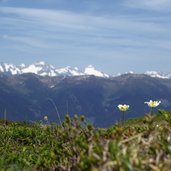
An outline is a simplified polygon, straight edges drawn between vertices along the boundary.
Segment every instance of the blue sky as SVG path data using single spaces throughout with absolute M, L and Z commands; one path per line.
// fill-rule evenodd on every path
M 81 69 L 90 64 L 94 65 L 98 69 L 110 74 L 120 73 L 131 71 L 141 73 L 148 70 L 153 70 L 165 72 L 171 72 L 171 10 L 171 0 L 81 0 L 0 0 L 0 61 L 3 62 L 18 64 L 24 63 L 28 64 L 42 60 L 57 67 L 71 66 L 73 67 L 77 66 Z

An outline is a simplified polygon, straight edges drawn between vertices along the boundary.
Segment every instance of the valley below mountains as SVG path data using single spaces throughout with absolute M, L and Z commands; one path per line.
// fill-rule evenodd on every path
M 30 122 L 43 120 L 43 116 L 47 115 L 50 122 L 55 122 L 59 123 L 57 112 L 54 105 L 55 104 L 62 120 L 63 120 L 66 114 L 68 114 L 72 117 L 76 114 L 81 115 L 85 115 L 87 121 L 93 124 L 97 127 L 108 127 L 121 120 L 121 114 L 118 110 L 117 105 L 125 103 L 130 105 L 130 108 L 125 115 L 127 119 L 137 117 L 144 116 L 144 114 L 149 112 L 149 107 L 143 103 L 146 101 L 151 100 L 161 100 L 161 104 L 159 108 L 168 110 L 171 109 L 171 79 L 154 78 L 144 74 L 125 74 L 115 77 L 111 77 L 107 78 L 88 75 L 67 77 L 59 76 L 52 77 L 48 76 L 41 76 L 31 73 L 11 75 L 9 74 L 0 73 L 0 117 L 3 118 L 5 113 L 8 120 L 14 120 Z

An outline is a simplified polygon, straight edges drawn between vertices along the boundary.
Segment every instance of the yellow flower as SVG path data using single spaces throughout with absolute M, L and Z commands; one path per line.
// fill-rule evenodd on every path
M 149 106 L 149 107 L 154 108 L 158 106 L 160 106 L 158 105 L 162 102 L 160 101 L 154 101 L 150 100 L 149 102 L 143 102 Z
M 118 107 L 120 111 L 124 112 L 128 110 L 129 109 L 129 105 L 123 104 L 125 105 L 119 104 Z
M 48 117 L 46 116 L 44 116 L 44 120 L 47 121 L 48 121 Z

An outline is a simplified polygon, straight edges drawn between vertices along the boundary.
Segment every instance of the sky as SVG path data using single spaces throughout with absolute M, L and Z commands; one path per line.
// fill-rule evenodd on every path
M 12 63 L 17 65 L 22 63 L 29 64 L 39 61 L 44 61 L 57 67 L 63 67 L 67 66 L 76 67 L 82 69 L 90 64 L 94 66 L 99 70 L 103 71 L 109 74 L 122 73 L 132 71 L 138 73 L 142 73 L 146 71 L 153 70 L 163 72 L 171 72 L 171 0 L 0 0 L 0 62 Z

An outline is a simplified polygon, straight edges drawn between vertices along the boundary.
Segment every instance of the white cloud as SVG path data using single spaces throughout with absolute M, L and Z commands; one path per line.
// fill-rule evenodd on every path
M 16 18 L 20 19 L 23 24 L 26 24 L 22 21 L 25 20 L 25 22 L 29 21 L 34 22 L 35 26 L 37 24 L 36 23 L 41 25 L 44 24 L 47 26 L 49 26 L 56 28 L 62 28 L 68 29 L 69 32 L 71 30 L 88 31 L 86 32 L 97 31 L 117 30 L 136 31 L 156 32 L 165 31 L 162 26 L 156 25 L 152 22 L 146 22 L 145 19 L 149 20 L 149 17 L 145 18 L 144 21 L 139 18 L 126 16 L 120 15 L 122 16 L 105 17 L 101 17 L 84 14 L 79 14 L 66 11 L 57 11 L 41 9 L 25 8 L 4 7 L 0 7 L 0 12 L 7 14 L 12 14 L 11 18 Z
M 171 36 L 169 27 L 171 24 L 168 19 L 166 22 L 168 27 L 163 22 L 166 18 L 161 16 L 159 21 L 155 16 L 140 17 L 120 15 L 110 16 L 111 17 L 103 16 L 97 16 L 85 14 L 80 14 L 66 11 L 25 8 L 4 7 L 0 7 L 0 13 L 3 13 L 3 16 L 0 16 L 0 27 L 6 33 L 3 33 L 3 39 L 12 43 L 21 45 L 23 44 L 33 48 L 38 48 L 60 51 L 72 51 L 91 53 L 100 51 L 107 55 L 109 50 L 111 55 L 115 50 L 124 51 L 120 49 L 130 49 L 137 52 L 138 51 L 145 53 L 148 49 L 155 50 L 161 49 L 164 50 L 171 50 L 170 45 L 170 41 L 168 40 Z
M 15 42 L 28 45 L 32 47 L 42 48 L 46 48 L 50 46 L 46 43 L 37 39 L 32 37 L 30 38 L 31 37 L 27 37 L 15 36 L 3 35 L 3 39 L 5 40 L 9 40 Z
M 29 20 L 30 19 L 34 21 L 41 22 L 48 24 L 56 25 L 60 26 L 70 27 L 74 29 L 83 29 L 87 28 L 84 24 L 85 21 L 90 19 L 92 17 L 90 16 L 84 16 L 77 14 L 65 11 L 59 11 L 43 9 L 25 8 L 6 7 L 0 7 L 0 12 L 8 14 L 12 14 L 16 16 L 14 17 L 20 17 L 20 19 L 25 18 Z M 84 27 L 80 26 L 83 25 L 84 25 Z

